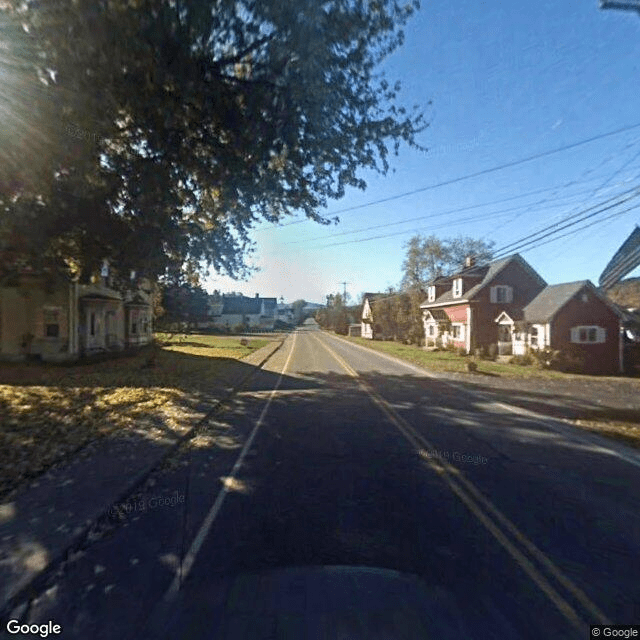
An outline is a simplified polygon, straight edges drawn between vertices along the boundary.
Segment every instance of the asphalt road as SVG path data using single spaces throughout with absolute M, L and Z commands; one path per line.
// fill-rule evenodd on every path
M 113 507 L 113 521 L 86 549 L 68 560 L 48 589 L 21 614 L 20 622 L 61 624 L 64 638 L 368 638 L 588 638 L 590 624 L 640 623 L 640 467 L 615 456 L 611 450 L 556 431 L 552 422 L 523 415 L 407 365 L 306 326 L 290 336 L 266 367 L 198 437 L 152 477 L 144 490 Z

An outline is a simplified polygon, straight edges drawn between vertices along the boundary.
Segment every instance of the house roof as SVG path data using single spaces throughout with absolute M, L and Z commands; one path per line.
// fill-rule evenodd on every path
M 547 284 L 530 266 L 518 253 L 492 262 L 484 265 L 476 265 L 465 268 L 456 273 L 446 277 L 439 277 L 429 284 L 441 284 L 452 280 L 461 277 L 465 279 L 478 279 L 478 281 L 459 298 L 454 298 L 452 290 L 448 289 L 433 302 L 424 301 L 420 306 L 425 307 L 450 303 L 461 303 L 466 302 L 472 299 L 486 286 L 497 277 L 506 266 L 513 261 L 517 261 L 539 279 L 542 284 Z
M 547 286 L 524 308 L 524 317 L 526 321 L 530 323 L 545 322 L 549 321 L 562 307 L 582 289 L 587 285 L 595 289 L 589 280 L 578 281 Z
M 449 317 L 443 309 L 433 309 L 429 310 L 429 312 L 432 316 L 435 321 L 449 321 Z
M 513 321 L 515 323 L 522 321 L 524 317 L 524 312 L 520 309 L 512 309 L 507 313 L 506 311 L 502 310 L 495 319 L 495 322 L 498 322 L 503 316 L 509 320 Z
M 261 313 L 262 303 L 265 302 L 265 312 L 274 311 L 277 305 L 277 298 L 262 298 L 256 297 L 252 298 L 244 296 L 224 296 L 222 314 L 239 314 L 256 315 Z
M 277 306 L 277 299 L 275 298 L 259 298 L 260 302 L 264 302 L 264 306 L 265 312 L 274 312 Z
M 83 302 L 100 301 L 111 301 L 122 302 L 122 297 L 116 294 L 92 293 L 90 292 L 79 296 L 79 300 Z
M 134 297 L 130 300 L 125 303 L 125 306 L 142 306 L 146 307 L 150 305 L 149 301 L 145 300 L 139 293 L 136 293 Z
M 389 294 L 381 293 L 372 293 L 368 292 L 364 294 L 363 298 L 363 302 L 368 299 L 370 303 L 371 302 L 375 301 L 376 299 L 384 297 L 388 295 Z

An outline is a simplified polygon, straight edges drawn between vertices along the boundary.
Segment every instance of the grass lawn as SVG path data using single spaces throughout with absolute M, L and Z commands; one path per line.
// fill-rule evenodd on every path
M 434 371 L 448 372 L 467 373 L 467 364 L 472 358 L 459 356 L 455 353 L 447 351 L 427 351 L 420 347 L 389 341 L 378 341 L 355 337 L 347 337 L 346 339 L 372 349 L 387 353 Z M 476 374 L 495 375 L 503 377 L 532 378 L 565 378 L 587 377 L 550 370 L 543 369 L 533 366 L 524 366 L 485 360 L 475 360 L 478 368 Z
M 273 340 L 248 338 L 248 345 L 242 345 L 239 337 L 200 335 L 189 335 L 184 339 L 177 335 L 155 353 L 155 366 L 148 366 L 154 347 L 145 347 L 133 355 L 96 362 L 65 366 L 36 363 L 1 363 L 0 368 L 0 497 L 24 478 L 35 476 L 54 463 L 96 438 L 127 431 L 141 433 L 150 438 L 162 437 L 169 430 L 175 433 L 186 432 L 185 420 L 203 400 L 228 386 L 231 376 L 238 376 L 252 365 L 242 365 L 241 359 Z
M 241 344 L 242 337 L 199 334 L 174 334 L 156 333 L 155 337 L 165 344 L 164 349 L 195 355 L 211 357 L 227 357 L 239 359 L 266 345 L 273 340 L 264 338 L 245 338 L 247 345 Z

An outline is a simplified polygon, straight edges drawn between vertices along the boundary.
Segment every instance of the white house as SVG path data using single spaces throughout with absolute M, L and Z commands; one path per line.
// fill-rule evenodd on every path
M 209 321 L 205 323 L 200 323 L 199 327 L 213 327 L 233 329 L 236 325 L 244 325 L 251 328 L 272 329 L 278 316 L 277 311 L 277 298 L 261 298 L 258 293 L 252 298 L 237 294 L 224 294 L 220 296 L 209 296 Z
M 377 332 L 372 305 L 375 300 L 384 296 L 386 294 L 378 293 L 365 293 L 363 297 L 363 306 L 361 318 L 361 337 L 373 340 Z

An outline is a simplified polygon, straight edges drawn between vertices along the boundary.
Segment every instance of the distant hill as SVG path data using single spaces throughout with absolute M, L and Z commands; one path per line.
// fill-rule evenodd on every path
M 610 288 L 607 292 L 607 297 L 616 303 L 626 308 L 640 308 L 640 276 L 626 279 Z

